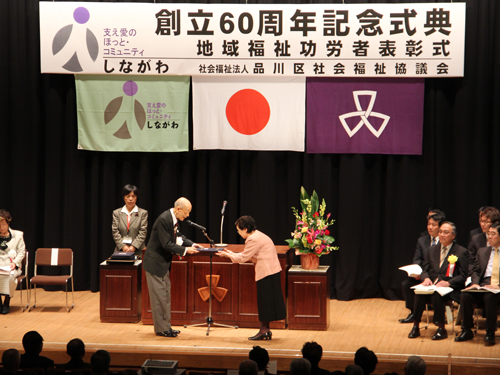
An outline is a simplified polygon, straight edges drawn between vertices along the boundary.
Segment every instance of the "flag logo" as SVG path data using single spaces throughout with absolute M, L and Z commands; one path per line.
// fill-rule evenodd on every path
M 358 91 L 353 91 L 353 97 L 357 111 L 352 112 L 340 115 L 339 118 L 343 126 L 347 133 L 351 138 L 365 125 L 373 135 L 379 138 L 382 133 L 385 129 L 390 119 L 390 116 L 380 113 L 372 111 L 373 109 L 377 93 L 376 91 L 366 90 L 360 90 Z M 346 120 L 347 118 L 357 117 L 358 115 L 361 119 L 357 125 L 351 130 Z M 383 123 L 378 130 L 370 123 L 369 118 L 370 116 L 382 119 Z M 370 96 L 370 101 L 366 110 L 363 110 L 359 98 L 361 96 Z
M 251 89 L 243 89 L 231 96 L 226 106 L 226 117 L 229 123 L 234 130 L 241 134 L 248 135 L 256 134 L 263 130 L 269 121 L 271 112 L 269 104 L 266 98 L 258 91 Z
M 104 114 L 104 123 L 107 125 L 114 119 L 119 112 L 124 97 L 120 96 L 110 101 L 106 107 Z M 143 130 L 146 122 L 146 115 L 144 107 L 138 100 L 134 100 L 134 115 L 140 130 Z M 128 128 L 127 121 L 125 120 L 121 127 L 117 131 L 113 133 L 113 136 L 122 139 L 131 139 L 132 137 Z M 133 81 L 126 81 L 123 86 L 123 91 L 125 95 L 132 97 L 138 92 L 138 85 Z

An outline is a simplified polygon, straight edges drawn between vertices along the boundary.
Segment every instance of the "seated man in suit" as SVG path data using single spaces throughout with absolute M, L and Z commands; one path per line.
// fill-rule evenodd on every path
M 434 308 L 434 322 L 437 322 L 438 329 L 432 337 L 432 340 L 439 340 L 447 338 L 447 332 L 445 328 L 445 312 L 446 302 L 451 299 L 459 303 L 460 291 L 464 288 L 468 266 L 467 249 L 453 242 L 456 236 L 456 227 L 454 223 L 446 221 L 441 224 L 439 231 L 439 235 L 440 243 L 430 247 L 424 261 L 423 271 L 421 275 L 423 281 L 421 285 L 426 286 L 436 285 L 438 287 L 449 287 L 454 288 L 452 292 L 443 296 L 436 292 L 429 296 Z M 411 338 L 416 338 L 420 336 L 419 324 L 428 299 L 426 295 L 415 294 L 415 304 L 414 325 L 408 337 Z
M 486 334 L 484 340 L 487 347 L 495 344 L 495 334 L 497 319 L 497 309 L 500 304 L 500 294 L 490 293 L 491 292 L 479 293 L 462 292 L 460 301 L 463 314 L 463 321 L 462 332 L 454 340 L 460 342 L 472 339 L 474 336 L 472 331 L 473 321 L 474 304 L 484 306 L 486 318 Z M 476 288 L 480 286 L 486 287 L 492 289 L 500 289 L 500 253 L 500 232 L 499 234 L 500 223 L 496 222 L 490 226 L 488 234 L 490 246 L 479 248 L 472 272 L 472 285 L 465 289 Z
M 470 244 L 471 240 L 474 235 L 478 234 L 483 233 L 481 225 L 480 226 L 470 231 L 468 242 L 468 247 Z M 479 223 L 481 223 L 481 218 L 482 214 L 485 209 L 489 208 L 489 206 L 481 206 L 478 211 L 479 219 Z
M 500 221 L 500 212 L 494 207 L 486 207 L 480 214 L 479 220 L 482 232 L 473 236 L 470 241 L 468 249 L 469 255 L 469 263 L 468 276 L 472 275 L 473 268 L 478 249 L 480 248 L 489 246 L 487 236 L 489 229 L 493 223 Z
M 427 227 L 427 234 L 418 239 L 416 248 L 412 264 L 417 264 L 421 267 L 423 267 L 423 262 L 430 246 L 438 243 L 439 239 L 438 234 L 440 225 L 445 219 L 444 215 L 438 214 L 433 214 L 427 217 L 428 222 Z M 410 311 L 409 315 L 403 319 L 398 319 L 402 323 L 410 323 L 414 322 L 413 314 L 414 308 L 414 301 L 415 295 L 411 287 L 418 285 L 421 281 L 420 277 L 416 278 L 408 276 L 402 283 L 402 289 L 405 300 L 405 305 Z

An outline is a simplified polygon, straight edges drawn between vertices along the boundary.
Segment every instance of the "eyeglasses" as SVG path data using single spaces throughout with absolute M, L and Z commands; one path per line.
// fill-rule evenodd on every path
M 488 237 L 492 237 L 500 235 L 496 232 L 488 232 Z
M 490 220 L 480 220 L 480 222 L 479 220 L 480 224 L 490 224 L 493 222 Z

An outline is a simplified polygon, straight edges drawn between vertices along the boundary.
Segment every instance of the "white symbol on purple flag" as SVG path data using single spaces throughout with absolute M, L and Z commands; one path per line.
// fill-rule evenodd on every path
M 349 137 L 353 137 L 365 124 L 372 134 L 379 138 L 382 133 L 385 129 L 390 119 L 390 116 L 372 111 L 375 101 L 377 95 L 377 91 L 365 90 L 358 91 L 353 91 L 353 97 L 357 111 L 344 114 L 339 116 L 341 122 Z M 374 128 L 368 119 L 371 116 L 383 119 L 383 123 L 378 130 Z M 346 121 L 347 118 L 355 117 L 359 115 L 361 119 L 355 127 L 351 130 Z M 370 101 L 367 109 L 363 110 L 359 100 L 359 96 L 370 96 Z

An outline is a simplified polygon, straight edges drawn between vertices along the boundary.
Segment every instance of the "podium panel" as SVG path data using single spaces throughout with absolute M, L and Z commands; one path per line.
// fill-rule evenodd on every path
M 299 266 L 292 266 L 288 272 L 288 329 L 295 329 L 320 330 L 327 330 L 329 325 L 330 273 L 330 266 L 321 266 L 316 270 L 304 270 Z
M 248 328 L 260 327 L 258 317 L 254 264 L 250 262 L 239 264 L 234 264 L 228 259 L 213 255 L 212 264 L 212 273 L 214 277 L 218 276 L 218 284 L 211 289 L 217 288 L 212 296 L 212 317 L 214 322 Z M 172 303 L 172 318 L 171 322 L 174 326 L 204 323 L 208 315 L 209 307 L 208 299 L 204 301 L 202 295 L 207 296 L 208 290 L 207 278 L 210 274 L 210 254 L 200 253 L 193 255 L 188 255 L 181 260 L 175 255 L 172 264 L 170 275 Z M 291 263 L 292 250 L 287 246 L 276 246 L 280 263 L 282 268 L 281 280 L 283 295 L 286 300 L 286 280 L 287 270 Z M 149 296 L 145 274 L 143 270 L 142 275 L 142 324 L 153 324 Z M 286 328 L 286 320 L 271 322 L 271 328 Z M 242 252 L 245 245 L 227 245 L 230 250 L 237 252 Z M 215 298 L 215 293 L 221 300 Z
M 141 261 L 138 261 L 134 264 L 111 264 L 109 265 L 104 262 L 100 265 L 100 316 L 101 322 L 120 323 L 134 323 L 141 320 Z

